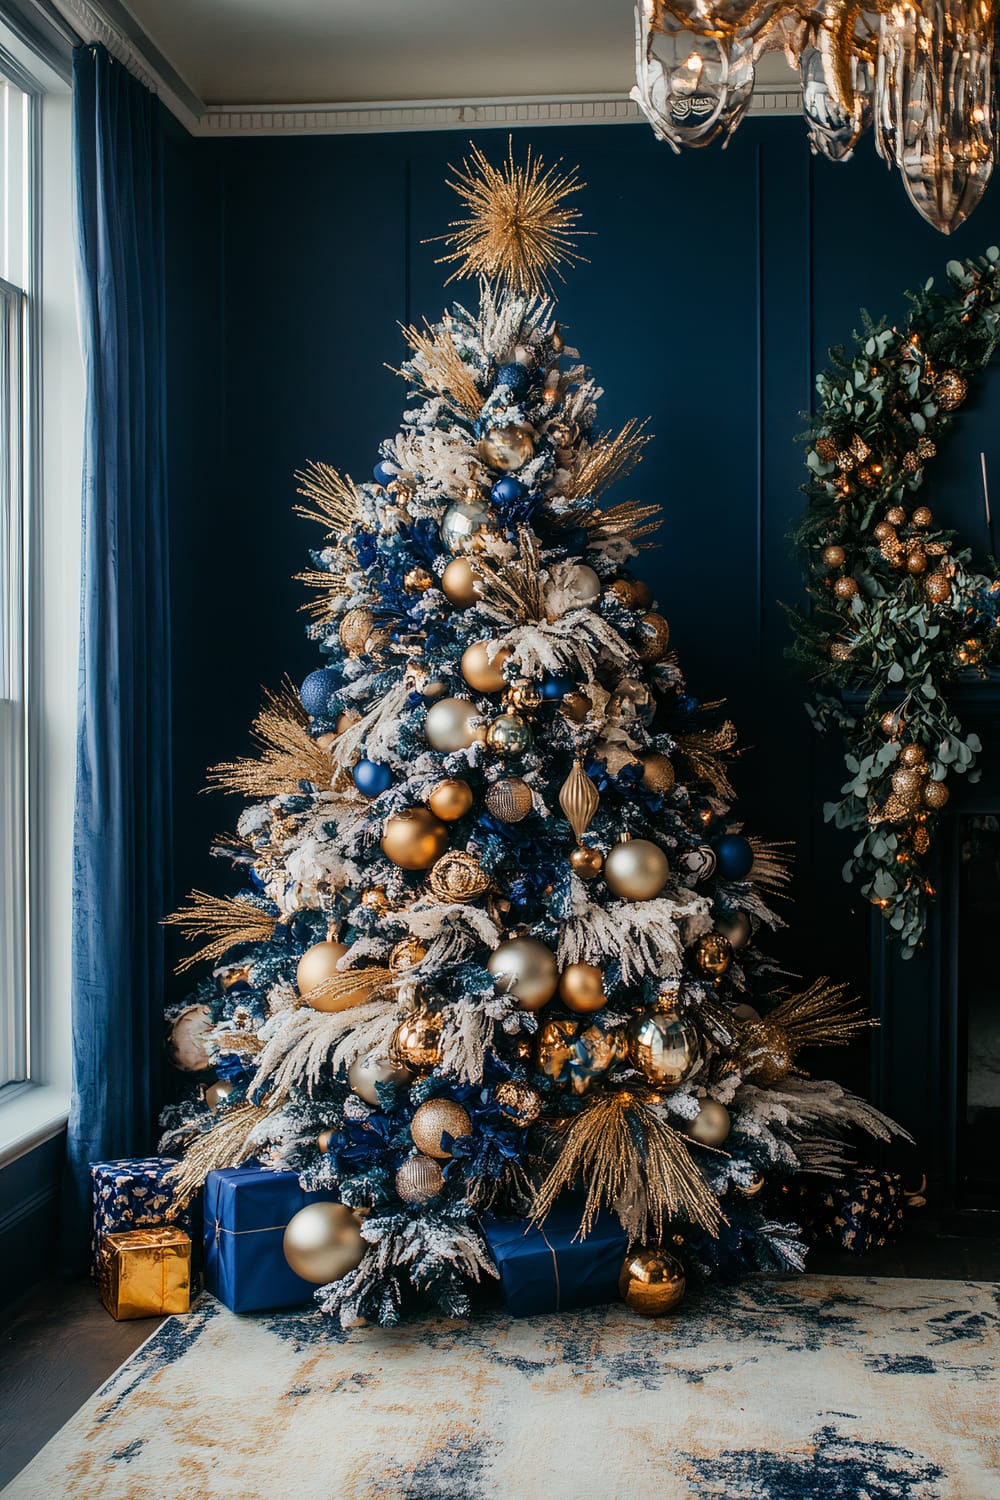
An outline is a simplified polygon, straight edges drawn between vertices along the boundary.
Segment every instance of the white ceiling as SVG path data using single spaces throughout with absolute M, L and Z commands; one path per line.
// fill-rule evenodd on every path
M 627 93 L 634 78 L 633 0 L 125 0 L 127 9 L 191 90 L 206 104 L 289 104 L 489 98 Z

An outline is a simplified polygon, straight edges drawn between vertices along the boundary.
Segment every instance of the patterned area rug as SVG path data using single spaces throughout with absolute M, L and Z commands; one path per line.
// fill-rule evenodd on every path
M 170 1318 L 4 1491 L 11 1500 L 73 1496 L 73 1500 L 216 1500 L 227 1497 L 309 1500 L 404 1497 L 408 1500 L 620 1500 L 678 1500 L 706 1496 L 744 1500 L 998 1500 L 998 1289 L 980 1283 L 810 1277 L 759 1280 L 688 1302 L 674 1318 L 648 1323 L 619 1306 L 520 1321 L 490 1312 L 469 1325 L 447 1322 L 342 1333 L 314 1313 L 237 1317 L 207 1298 L 186 1318 Z

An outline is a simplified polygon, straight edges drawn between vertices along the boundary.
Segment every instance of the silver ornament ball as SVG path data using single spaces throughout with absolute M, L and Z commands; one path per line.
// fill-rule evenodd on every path
M 534 1011 L 545 1005 L 555 994 L 559 978 L 558 968 L 555 956 L 545 944 L 529 936 L 506 940 L 491 954 L 487 962 L 487 968 L 496 981 L 497 989 L 516 998 L 522 1009 Z
M 485 737 L 485 729 L 474 725 L 472 721 L 480 717 L 475 705 L 470 699 L 454 697 L 440 699 L 433 703 L 428 710 L 425 721 L 425 733 L 428 741 L 434 749 L 444 752 L 451 752 L 467 748 Z
M 466 500 L 452 503 L 446 511 L 439 528 L 440 537 L 445 550 L 454 556 L 480 551 L 486 534 L 490 529 L 490 511 L 486 502 L 481 500 Z
M 378 1057 L 375 1053 L 355 1059 L 349 1066 L 347 1075 L 352 1091 L 366 1103 L 379 1107 L 377 1085 L 392 1085 L 397 1089 L 404 1087 L 413 1077 L 409 1067 Z

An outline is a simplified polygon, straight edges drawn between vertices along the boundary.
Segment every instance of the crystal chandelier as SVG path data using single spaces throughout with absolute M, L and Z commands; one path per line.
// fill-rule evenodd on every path
M 777 0 L 638 0 L 636 12 L 637 82 L 631 94 L 659 137 L 676 149 L 729 138 L 749 108 L 757 62 L 765 52 L 782 50 L 800 75 L 803 107 L 812 150 L 834 161 L 847 161 L 868 125 L 874 125 L 876 148 L 885 161 L 899 168 L 907 194 L 918 211 L 936 228 L 948 234 L 968 218 L 983 194 L 993 167 L 996 148 L 994 33 L 1000 0 L 876 0 L 863 10 L 854 0 L 822 0 L 814 6 Z

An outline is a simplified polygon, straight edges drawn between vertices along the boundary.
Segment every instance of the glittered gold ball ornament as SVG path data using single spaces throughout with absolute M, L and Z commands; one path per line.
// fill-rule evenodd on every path
M 733 956 L 732 943 L 718 931 L 701 935 L 696 941 L 692 950 L 692 957 L 697 967 L 705 974 L 713 978 L 722 976 L 731 965 Z
M 911 743 L 904 746 L 900 752 L 900 761 L 903 766 L 912 768 L 923 766 L 926 762 L 926 753 L 921 745 Z
M 538 709 L 543 701 L 541 692 L 537 683 L 528 678 L 519 678 L 509 685 L 507 691 L 507 705 L 516 711 L 532 712 Z
M 925 579 L 924 588 L 929 601 L 933 604 L 944 604 L 948 602 L 951 596 L 951 583 L 948 577 L 940 573 L 932 573 Z
M 649 790 L 661 796 L 667 793 L 674 787 L 676 778 L 674 770 L 668 756 L 656 751 L 644 751 L 639 754 L 638 758 L 642 766 L 642 784 Z
M 386 819 L 380 845 L 387 858 L 403 870 L 416 871 L 429 868 L 447 847 L 448 835 L 446 826 L 427 809 L 422 807 L 408 807 Z
M 536 1059 L 539 1070 L 555 1082 L 570 1089 L 576 1094 L 583 1094 L 615 1064 L 626 1056 L 627 1048 L 623 1030 L 617 1027 L 605 1033 L 598 1025 L 583 1018 L 557 1018 L 540 1027 L 536 1044 Z
M 575 847 L 570 853 L 568 862 L 571 868 L 585 883 L 596 879 L 602 872 L 604 861 L 602 853 L 596 848 L 582 844 Z
M 296 987 L 303 998 L 307 998 L 310 992 L 318 988 L 329 980 L 341 977 L 341 971 L 337 967 L 339 961 L 348 951 L 347 945 L 333 940 L 326 940 L 313 945 L 303 953 L 297 964 L 296 975 Z
M 405 589 L 410 592 L 424 592 L 432 587 L 434 583 L 433 575 L 427 570 L 421 567 L 414 567 L 406 572 L 403 581 Z
M 227 1080 L 219 1080 L 207 1087 L 204 1092 L 205 1103 L 214 1112 L 218 1109 L 219 1105 L 225 1101 L 234 1090 L 235 1085 Z
M 505 646 L 495 650 L 491 657 L 489 649 L 493 642 L 483 640 L 466 648 L 461 658 L 461 672 L 467 683 L 476 691 L 486 693 L 499 692 L 508 685 L 502 669 L 511 652 Z
M 438 818 L 445 822 L 457 821 L 473 807 L 474 795 L 468 783 L 458 778 L 448 778 L 439 783 L 428 796 L 427 803 L 429 810 Z
M 881 715 L 880 724 L 882 732 L 888 738 L 896 738 L 905 725 L 901 710 L 887 710 Z
M 764 1019 L 746 1024 L 740 1044 L 741 1067 L 744 1078 L 766 1086 L 782 1081 L 794 1066 L 794 1053 L 789 1039 L 783 1028 L 776 1024 Z
M 389 1048 L 390 1060 L 418 1071 L 434 1069 L 440 1061 L 440 1047 L 441 1021 L 439 1016 L 423 1008 L 419 1008 L 404 1019 L 394 1032 Z
M 207 1035 L 214 1028 L 208 1005 L 200 1004 L 184 1008 L 172 1023 L 168 1043 L 168 1054 L 172 1065 L 182 1071 L 199 1072 L 211 1067 L 210 1049 L 207 1042 Z
M 936 810 L 945 806 L 949 799 L 950 794 L 947 787 L 943 781 L 932 780 L 928 779 L 923 787 L 922 795 L 924 803 L 927 807 Z
M 377 1089 L 378 1085 L 391 1085 L 398 1090 L 406 1086 L 414 1076 L 409 1068 L 373 1053 L 356 1059 L 349 1066 L 347 1072 L 348 1081 L 353 1092 L 366 1102 L 376 1107 L 380 1104 Z
M 485 738 L 486 729 L 474 723 L 480 716 L 475 704 L 468 698 L 448 697 L 433 703 L 427 711 L 424 728 L 427 740 L 434 749 L 448 753 L 467 748 Z
M 503 822 L 514 823 L 521 821 L 532 810 L 533 802 L 531 790 L 527 783 L 520 778 L 510 777 L 496 781 L 489 788 L 486 795 L 486 803 L 488 811 Z
M 555 956 L 545 944 L 531 937 L 518 937 L 502 942 L 489 958 L 486 967 L 494 978 L 498 991 L 515 997 L 522 1009 L 532 1011 L 540 1009 L 552 998 L 558 986 L 559 972 Z
M 487 746 L 496 753 L 505 757 L 511 757 L 523 754 L 531 746 L 533 737 L 528 723 L 521 715 L 505 713 L 493 720 L 486 731 L 485 737 Z
M 663 889 L 669 875 L 669 866 L 666 854 L 658 845 L 649 840 L 631 838 L 614 845 L 605 858 L 603 876 L 612 893 L 624 900 L 636 902 L 655 898 Z
M 388 959 L 388 966 L 393 973 L 403 972 L 419 964 L 427 955 L 428 948 L 419 938 L 409 936 L 396 943 L 390 952 Z
M 528 462 L 534 453 L 535 431 L 529 424 L 512 423 L 490 429 L 480 441 L 477 449 L 479 458 L 490 467 L 506 472 L 515 471 Z
M 905 525 L 907 520 L 906 510 L 900 506 L 894 506 L 889 508 L 886 514 L 886 523 L 894 527 L 899 527 Z
M 439 900 L 449 904 L 467 903 L 483 895 L 492 888 L 492 880 L 483 870 L 478 857 L 465 851 L 452 850 L 445 853 L 432 867 L 429 878 L 429 886 L 432 894 Z
M 342 1278 L 360 1265 L 367 1249 L 357 1219 L 344 1204 L 319 1202 L 309 1204 L 294 1215 L 285 1229 L 282 1245 L 285 1257 L 292 1270 L 305 1280 L 317 1285 L 325 1285 Z
M 467 608 L 483 597 L 482 581 L 473 568 L 468 558 L 463 555 L 453 559 L 445 568 L 441 581 L 442 590 L 450 603 L 461 608 Z
M 380 917 L 386 915 L 391 908 L 391 903 L 383 887 L 367 888 L 361 895 L 361 904 Z
M 682 1262 L 670 1252 L 660 1247 L 632 1250 L 625 1261 L 619 1277 L 619 1294 L 629 1309 L 643 1316 L 652 1317 L 663 1316 L 679 1304 L 685 1295 L 686 1279 Z
M 734 950 L 744 947 L 750 941 L 753 931 L 751 920 L 745 912 L 737 910 L 722 914 L 716 918 L 713 924 L 715 931 L 727 939 Z
M 663 616 L 657 613 L 646 613 L 640 617 L 638 624 L 638 642 L 635 650 L 642 661 L 651 663 L 662 660 L 668 649 L 670 634 L 669 624 Z
M 854 578 L 848 576 L 837 579 L 833 586 L 835 595 L 842 600 L 850 600 L 858 596 L 860 592 L 859 586 Z
M 967 380 L 957 372 L 950 370 L 944 372 L 935 383 L 933 393 L 938 405 L 942 411 L 952 412 L 965 400 L 968 389 Z
M 414 1155 L 404 1162 L 397 1171 L 395 1179 L 396 1193 L 403 1202 L 416 1205 L 428 1202 L 440 1194 L 444 1186 L 444 1175 L 440 1163 L 426 1156 Z
M 822 559 L 825 565 L 829 567 L 839 567 L 843 565 L 846 559 L 846 554 L 845 550 L 842 546 L 835 544 L 831 544 L 823 549 L 822 555 Z
M 906 805 L 912 805 L 920 800 L 923 784 L 923 778 L 918 768 L 904 765 L 895 771 L 892 776 L 892 787 L 897 797 Z
M 494 1090 L 494 1099 L 503 1114 L 516 1125 L 521 1128 L 527 1128 L 537 1120 L 541 1114 L 542 1102 L 540 1094 L 529 1084 L 520 1080 L 508 1079 L 498 1084 Z
M 491 527 L 491 514 L 488 504 L 479 498 L 454 502 L 446 511 L 438 529 L 444 549 L 453 555 L 462 555 L 480 551 Z
M 729 1135 L 731 1128 L 731 1120 L 728 1110 L 720 1103 L 713 1099 L 706 1098 L 701 1103 L 698 1114 L 688 1124 L 686 1128 L 688 1135 L 700 1144 L 716 1148 L 722 1145 Z
M 913 526 L 923 529 L 930 527 L 933 518 L 931 510 L 925 506 L 919 506 L 913 512 L 911 519 Z
M 604 973 L 598 966 L 587 963 L 573 963 L 563 970 L 559 982 L 559 996 L 568 1009 L 580 1014 L 587 1014 L 601 1009 L 608 1001 L 604 991 Z
M 455 1101 L 445 1098 L 434 1098 L 424 1102 L 415 1111 L 410 1128 L 411 1137 L 418 1150 L 426 1156 L 439 1160 L 449 1160 L 452 1154 L 450 1149 L 443 1144 L 443 1137 L 448 1134 L 453 1140 L 469 1135 L 471 1131 L 471 1120 L 467 1111 Z
M 681 1012 L 657 1009 L 634 1018 L 628 1026 L 628 1058 L 632 1065 L 649 1083 L 668 1088 L 675 1088 L 698 1069 L 702 1056 L 700 1035 L 693 1021 Z
M 884 542 L 895 539 L 896 535 L 895 527 L 887 521 L 877 523 L 873 530 L 873 537 L 880 542 Z

